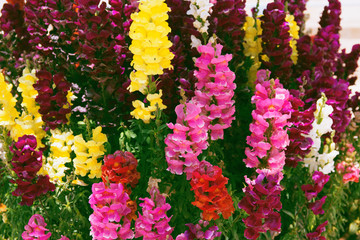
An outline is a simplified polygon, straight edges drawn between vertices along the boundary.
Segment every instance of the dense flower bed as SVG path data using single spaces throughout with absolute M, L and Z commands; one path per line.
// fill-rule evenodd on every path
M 329 0 L 323 12 L 316 35 L 304 33 L 306 0 L 274 0 L 260 13 L 258 3 L 248 15 L 245 10 L 246 0 L 111 0 L 107 3 L 92 0 L 7 0 L 0 17 L 0 239 L 60 239 L 143 239 L 147 240 L 238 239 L 354 239 L 360 237 L 359 135 L 360 131 L 359 93 L 351 93 L 350 88 L 357 79 L 355 74 L 360 53 L 360 44 L 354 45 L 350 53 L 340 49 L 341 0 Z

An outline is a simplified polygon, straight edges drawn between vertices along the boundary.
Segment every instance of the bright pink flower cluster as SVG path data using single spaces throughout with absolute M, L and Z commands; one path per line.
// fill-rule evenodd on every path
M 22 238 L 25 240 L 46 240 L 50 238 L 52 232 L 44 233 L 49 230 L 45 228 L 47 224 L 45 223 L 44 219 L 41 215 L 37 214 L 34 214 L 29 220 L 28 225 L 25 226 L 25 230 L 22 234 Z M 67 237 L 62 235 L 60 239 L 58 240 L 69 240 Z
M 202 108 L 202 117 L 205 121 L 206 127 L 210 132 L 211 140 L 223 139 L 224 129 L 229 128 L 232 122 L 235 118 L 234 115 L 235 109 L 233 97 L 236 86 L 234 82 L 235 74 L 229 69 L 228 64 L 232 58 L 232 54 L 221 55 L 222 45 L 218 44 L 214 48 L 210 43 L 198 47 L 198 51 L 202 55 L 196 60 L 195 65 L 200 69 L 194 73 L 198 81 L 195 85 L 196 88 L 193 100 Z
M 36 151 L 37 144 L 36 137 L 32 135 L 25 135 L 20 137 L 17 142 L 13 144 L 10 148 L 11 152 L 14 154 L 11 162 L 13 169 L 19 179 L 13 180 L 10 181 L 17 184 L 17 189 L 11 193 L 15 196 L 21 196 L 22 200 L 19 205 L 25 205 L 30 206 L 34 203 L 35 198 L 49 191 L 55 191 L 55 185 L 49 181 L 49 176 L 37 176 L 37 172 L 41 169 L 42 165 L 42 151 Z
M 257 168 L 261 164 L 266 167 L 274 174 L 281 172 L 285 163 L 285 151 L 284 151 L 289 144 L 289 139 L 287 131 L 283 128 L 290 125 L 287 120 L 290 119 L 291 104 L 289 101 L 289 92 L 280 84 L 278 79 L 269 81 L 265 80 L 269 77 L 270 71 L 260 70 L 257 75 L 258 76 L 255 95 L 252 98 L 252 102 L 256 104 L 256 108 L 252 113 L 253 119 L 253 123 L 250 124 L 251 135 L 247 137 L 247 143 L 254 149 L 246 148 L 245 152 L 247 157 L 244 161 L 247 167 Z
M 139 198 L 145 202 L 139 204 L 142 209 L 142 215 L 140 214 L 135 223 L 135 237 L 143 237 L 144 240 L 171 240 L 173 239 L 171 235 L 173 228 L 169 226 L 169 222 L 171 218 L 166 215 L 166 212 L 171 208 L 170 204 L 166 203 L 165 195 L 164 197 L 155 186 L 150 191 L 151 198 Z
M 166 148 L 165 147 L 166 159 L 169 165 L 168 170 L 173 173 L 181 175 L 184 171 L 187 175 L 187 178 L 190 179 L 194 170 L 198 168 L 199 164 L 198 156 L 203 152 L 201 151 L 208 147 L 207 137 L 208 138 L 207 130 L 205 127 L 205 123 L 203 119 L 200 115 L 201 114 L 201 110 L 199 106 L 193 103 L 188 103 L 184 104 L 179 104 L 175 109 L 177 116 L 177 120 L 176 124 L 171 123 L 167 124 L 170 129 L 173 129 L 173 133 L 168 135 L 165 140 Z
M 190 223 L 185 225 L 189 227 L 189 230 L 188 230 L 181 234 L 176 237 L 176 240 L 190 240 L 199 239 L 212 240 L 216 238 L 221 236 L 221 232 L 217 231 L 220 229 L 215 225 L 211 226 L 209 226 L 209 222 L 207 221 L 200 220 L 198 224 L 195 225 Z
M 47 224 L 45 223 L 44 219 L 41 215 L 37 214 L 34 214 L 29 220 L 28 225 L 25 226 L 25 230 L 21 235 L 24 240 L 33 240 L 37 239 L 42 240 L 46 240 L 50 238 L 51 234 L 50 232 L 46 233 L 44 232 L 49 231 L 49 230 L 45 228 Z
M 128 194 L 125 192 L 121 183 L 116 184 L 111 182 L 108 187 L 102 182 L 92 184 L 92 193 L 89 202 L 94 212 L 89 218 L 91 225 L 91 231 L 90 233 L 93 237 L 93 239 L 103 240 L 112 239 L 133 239 L 134 234 L 130 227 L 131 222 L 125 216 L 131 212 L 131 210 L 127 205 L 127 201 L 129 198 Z M 123 220 L 123 224 L 119 224 L 121 220 Z
M 338 173 L 343 174 L 343 181 L 344 183 L 351 182 L 359 182 L 359 178 L 360 170 L 358 165 L 356 165 L 352 162 L 349 163 L 345 161 L 342 161 L 336 165 L 336 169 Z
M 243 220 L 247 228 L 245 229 L 244 236 L 248 239 L 257 239 L 261 232 L 266 232 L 269 230 L 277 232 L 281 231 L 281 221 L 280 214 L 274 210 L 280 211 L 282 207 L 280 199 L 280 195 L 282 188 L 279 183 L 282 178 L 282 173 L 271 175 L 272 174 L 267 175 L 264 170 L 264 173 L 260 173 L 255 180 L 251 180 L 245 176 L 245 181 L 249 185 L 242 190 L 245 192 L 245 197 L 239 202 L 238 206 L 249 214 L 249 216 Z
M 287 121 L 290 119 L 292 107 L 289 99 L 290 95 L 288 91 L 280 84 L 278 79 L 269 81 L 270 71 L 260 70 L 257 75 L 257 82 L 255 94 L 252 98 L 252 102 L 256 105 L 256 109 L 252 112 L 253 120 L 250 126 L 251 135 L 247 137 L 247 142 L 253 149 L 246 148 L 245 153 L 247 157 L 244 161 L 247 167 L 260 168 L 255 171 L 259 174 L 254 181 L 245 176 L 245 180 L 248 186 L 243 189 L 245 196 L 239 203 L 239 207 L 247 212 L 249 216 L 243 220 L 247 228 L 244 235 L 247 239 L 258 239 L 260 232 L 265 232 L 269 230 L 279 232 L 281 228 L 281 223 L 280 214 L 274 210 L 279 211 L 282 207 L 280 200 L 280 195 L 282 188 L 280 185 L 283 175 L 282 171 L 285 164 L 285 150 L 289 143 L 289 137 L 285 128 L 291 124 Z
M 300 188 L 304 191 L 306 197 L 309 202 L 319 194 L 322 190 L 324 186 L 328 181 L 330 177 L 329 175 L 326 175 L 319 171 L 315 171 L 313 174 L 312 178 L 314 182 L 314 186 L 310 184 L 304 185 Z M 311 211 L 312 210 L 315 215 L 324 214 L 324 210 L 322 208 L 323 204 L 324 204 L 327 197 L 328 196 L 323 196 L 322 198 L 317 200 L 314 202 L 308 203 L 308 207 Z

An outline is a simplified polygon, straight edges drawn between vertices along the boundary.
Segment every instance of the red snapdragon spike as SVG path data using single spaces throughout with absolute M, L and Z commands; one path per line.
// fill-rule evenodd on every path
M 130 194 L 132 188 L 136 186 L 140 178 L 140 174 L 137 170 L 137 166 L 138 162 L 131 152 L 118 151 L 113 154 L 106 155 L 104 158 L 104 164 L 102 167 L 102 179 L 104 183 L 122 183 L 125 187 L 126 191 Z
M 222 171 L 218 166 L 213 166 L 209 163 L 205 161 L 201 161 L 199 167 L 194 172 L 190 183 L 194 192 L 195 196 L 195 200 L 192 204 L 198 207 L 203 211 L 202 216 L 204 220 L 209 221 L 213 219 L 215 220 L 219 218 L 220 212 L 224 218 L 227 219 L 231 216 L 234 211 L 233 203 L 232 199 L 227 190 L 225 186 L 229 180 L 222 175 Z
M 11 193 L 15 196 L 21 196 L 22 200 L 20 203 L 22 205 L 26 205 L 31 206 L 36 198 L 43 194 L 47 193 L 49 191 L 55 191 L 55 185 L 50 182 L 48 175 L 44 176 L 37 176 L 37 173 L 40 169 L 42 165 L 42 151 L 36 151 L 37 144 L 35 136 L 31 135 L 25 135 L 20 137 L 17 142 L 13 144 L 10 149 L 13 154 L 12 162 L 13 170 L 16 174 L 18 179 L 10 181 L 13 183 L 17 183 L 17 188 Z
M 46 125 L 52 129 L 54 129 L 63 124 L 66 124 L 68 121 L 66 115 L 70 113 L 71 109 L 70 104 L 67 99 L 67 95 L 70 89 L 71 85 L 65 78 L 62 73 L 58 73 L 52 76 L 51 73 L 45 70 L 41 70 L 36 73 L 38 79 L 37 83 L 32 86 L 39 92 L 35 100 L 40 106 L 39 113 L 42 114 L 42 118 Z

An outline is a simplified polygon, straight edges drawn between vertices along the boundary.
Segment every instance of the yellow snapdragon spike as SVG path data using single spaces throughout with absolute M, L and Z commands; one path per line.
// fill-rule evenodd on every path
M 132 104 L 135 109 L 130 113 L 134 118 L 143 120 L 145 123 L 149 123 L 150 121 L 150 119 L 154 119 L 155 117 L 156 116 L 152 115 L 152 112 L 156 111 L 156 107 L 153 106 L 145 107 L 144 103 L 138 100 L 136 100 L 132 102 Z
M 250 68 L 248 72 L 249 85 L 254 88 L 254 83 L 256 79 L 257 70 L 260 68 L 261 63 L 259 60 L 259 55 L 262 51 L 262 47 L 261 45 L 262 41 L 260 37 L 262 33 L 261 23 L 260 19 L 256 18 L 256 21 L 253 17 L 247 16 L 246 21 L 243 28 L 245 31 L 244 41 L 243 43 L 244 51 L 244 55 L 249 57 L 253 60 L 253 64 Z
M 58 128 L 54 130 L 51 130 L 51 136 L 49 140 L 50 144 L 50 152 L 49 157 L 45 159 L 43 166 L 44 170 L 37 174 L 43 175 L 46 174 L 50 176 L 50 181 L 57 184 L 63 184 L 63 177 L 65 177 L 65 171 L 70 169 L 64 165 L 67 163 L 71 163 L 71 159 L 70 155 L 72 151 L 72 147 L 74 143 L 74 137 L 72 131 L 65 132 L 61 132 Z
M 15 107 L 17 101 L 16 100 L 11 93 L 12 85 L 5 82 L 5 79 L 2 73 L 0 73 L 0 125 L 5 126 L 9 131 L 11 128 L 15 123 L 15 119 L 19 117 L 19 114 Z
M 161 97 L 162 97 L 162 89 L 161 91 L 160 89 L 158 94 L 148 94 L 147 96 L 147 100 L 150 101 L 150 106 L 152 106 L 156 107 L 156 106 L 161 110 L 168 108 L 163 104 Z
M 294 19 L 294 16 L 292 15 L 287 14 L 285 19 L 288 24 L 290 28 L 289 32 L 291 39 L 289 44 L 292 49 L 292 53 L 291 58 L 294 64 L 297 64 L 298 57 L 297 44 L 297 39 L 299 39 L 299 33 L 300 27 L 299 27 Z
M 73 149 L 76 155 L 76 157 L 73 161 L 75 169 L 75 174 L 78 175 L 85 176 L 89 173 L 88 178 L 97 178 L 101 177 L 101 169 L 102 163 L 97 159 L 105 154 L 105 150 L 104 143 L 108 140 L 106 135 L 102 133 L 102 129 L 100 125 L 98 127 L 92 130 L 92 139 L 86 142 L 81 135 L 74 136 L 74 144 Z
M 141 71 L 134 71 L 136 72 L 131 72 L 130 75 L 131 82 L 129 88 L 129 90 L 130 92 L 139 91 L 144 94 L 145 94 L 148 84 L 148 76 Z
M 170 61 L 175 56 L 168 50 L 173 44 L 168 40 L 167 36 L 171 29 L 166 21 L 168 18 L 168 12 L 170 9 L 163 0 L 140 0 L 139 12 L 131 14 L 131 18 L 133 21 L 130 27 L 129 37 L 133 40 L 129 48 L 134 55 L 132 63 L 135 70 L 140 71 L 147 75 L 153 75 L 162 74 L 164 69 L 171 67 Z

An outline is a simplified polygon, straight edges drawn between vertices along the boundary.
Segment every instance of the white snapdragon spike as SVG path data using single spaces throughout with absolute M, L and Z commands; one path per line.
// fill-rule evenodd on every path
M 196 29 L 201 33 L 207 33 L 208 28 L 210 24 L 207 20 L 207 19 L 210 15 L 212 11 L 211 9 L 213 5 L 209 0 L 186 0 L 191 2 L 190 4 L 190 8 L 187 12 L 188 15 L 190 15 L 194 16 L 195 20 L 193 24 Z
M 324 173 L 324 174 L 328 174 L 334 171 L 334 161 L 335 157 L 340 153 L 335 150 L 335 144 L 332 140 L 333 136 L 335 132 L 331 127 L 334 121 L 330 118 L 330 114 L 334 111 L 332 107 L 326 104 L 327 98 L 322 92 L 322 97 L 318 100 L 316 106 L 316 110 L 314 114 L 315 119 L 312 125 L 313 127 L 311 131 L 305 137 L 309 137 L 313 140 L 313 144 L 310 152 L 304 159 L 305 166 L 309 167 L 309 172 L 320 171 Z M 327 139 L 327 141 L 323 148 L 322 153 L 320 151 L 322 144 L 321 137 L 327 133 L 331 133 L 331 139 Z
M 193 35 L 191 35 L 191 46 L 192 48 L 196 48 L 196 50 L 198 46 L 202 45 L 201 40 L 200 40 Z
M 0 160 L 6 160 L 6 153 L 4 149 L 4 146 L 3 142 L 0 141 Z

